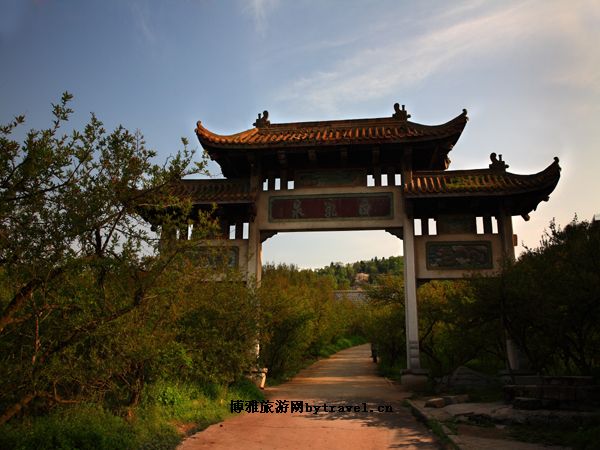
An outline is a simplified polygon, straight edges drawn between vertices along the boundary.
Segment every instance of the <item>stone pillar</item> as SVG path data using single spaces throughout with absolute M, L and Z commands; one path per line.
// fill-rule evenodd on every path
M 512 217 L 508 214 L 502 211 L 497 218 L 498 224 L 498 231 L 499 231 L 502 244 L 503 256 L 511 261 L 515 261 L 515 255 L 513 241 L 513 236 Z
M 256 287 L 259 287 L 262 273 L 262 246 L 259 225 L 258 215 L 256 211 L 250 215 L 248 226 L 248 245 L 247 256 L 248 260 L 247 269 L 247 284 L 255 283 Z M 252 174 L 250 177 L 250 189 L 254 192 L 258 194 L 262 191 L 262 184 L 263 176 L 261 175 L 260 166 L 252 165 Z M 274 178 L 272 176 L 268 182 L 270 190 L 273 182 L 272 190 L 274 188 Z
M 235 224 L 235 239 L 243 239 L 243 222 L 237 221 Z
M 262 269 L 262 246 L 260 236 L 260 232 L 256 218 L 254 221 L 249 223 L 248 238 L 248 256 L 247 277 L 248 283 L 255 282 L 257 288 L 260 284 Z
M 381 168 L 379 167 L 375 167 L 373 170 L 374 186 L 382 186 L 382 175 Z
M 420 362 L 417 302 L 415 262 L 414 233 L 414 223 L 412 218 L 405 214 L 403 222 L 403 240 L 404 262 L 404 274 L 405 308 L 406 338 L 407 368 L 409 372 L 419 372 L 421 368 Z
M 492 226 L 491 216 L 483 216 L 483 230 L 484 234 L 492 234 L 493 231 Z
M 513 241 L 513 236 L 512 217 L 502 209 L 500 213 L 497 217 L 498 226 L 502 247 L 503 257 L 511 262 L 515 260 L 515 255 Z M 506 330 L 506 346 L 508 369 L 512 371 L 516 371 L 523 370 L 527 364 L 524 360 L 519 349 Z
M 424 236 L 428 236 L 429 234 L 429 219 L 427 218 L 422 218 L 421 221 L 422 235 Z

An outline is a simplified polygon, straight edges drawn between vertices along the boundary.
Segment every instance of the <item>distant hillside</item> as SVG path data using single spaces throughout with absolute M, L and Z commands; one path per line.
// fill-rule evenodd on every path
M 334 277 L 337 283 L 337 289 L 349 289 L 355 282 L 357 273 L 365 273 L 369 275 L 369 283 L 373 283 L 379 275 L 384 274 L 402 275 L 404 269 L 403 256 L 396 256 L 398 257 L 380 258 L 376 257 L 370 260 L 344 264 L 339 262 L 333 262 L 328 266 L 315 270 L 318 274 L 325 275 L 330 275 Z

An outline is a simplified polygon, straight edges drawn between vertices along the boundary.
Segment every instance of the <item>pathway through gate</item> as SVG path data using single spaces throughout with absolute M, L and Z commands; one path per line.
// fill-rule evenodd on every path
M 411 394 L 399 387 L 376 375 L 376 365 L 371 361 L 369 344 L 340 351 L 328 359 L 321 360 L 301 372 L 292 380 L 279 386 L 265 389 L 265 393 L 269 400 L 301 401 L 316 406 L 327 404 L 329 410 L 333 406 L 334 412 L 326 412 L 280 413 L 243 413 L 185 439 L 179 450 L 224 449 L 242 448 L 246 450 L 269 449 L 294 449 L 313 448 L 344 449 L 352 448 L 369 449 L 403 448 L 408 449 L 435 449 L 439 447 L 434 438 L 424 425 L 416 421 L 408 409 L 402 406 L 402 400 Z M 358 405 L 360 412 L 338 412 L 339 405 Z M 378 406 L 390 406 L 394 412 L 377 412 Z

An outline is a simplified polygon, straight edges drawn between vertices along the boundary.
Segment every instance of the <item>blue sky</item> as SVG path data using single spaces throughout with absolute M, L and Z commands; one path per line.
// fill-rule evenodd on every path
M 600 2 L 591 1 L 483 1 L 247 0 L 131 0 L 78 1 L 74 0 L 0 0 L 0 122 L 6 122 L 19 113 L 27 114 L 27 127 L 45 127 L 50 121 L 50 106 L 66 89 L 75 95 L 73 125 L 81 126 L 93 110 L 109 129 L 119 124 L 142 131 L 149 146 L 156 149 L 163 160 L 178 148 L 182 135 L 200 149 L 193 131 L 197 120 L 213 131 L 227 135 L 250 128 L 258 112 L 267 109 L 273 122 L 390 116 L 395 101 L 406 105 L 414 121 L 427 124 L 443 123 L 468 108 L 470 121 L 451 155 L 453 169 L 488 167 L 490 152 L 502 153 L 513 173 L 532 173 L 543 169 L 558 155 L 563 169 L 561 181 L 548 203 L 542 203 L 527 222 L 516 216 L 513 223 L 520 242 L 534 247 L 552 218 L 565 225 L 577 214 L 587 221 L 600 210 L 600 49 Z M 333 261 L 349 261 L 400 254 L 401 241 L 383 232 L 281 234 L 264 243 L 263 261 L 294 263 L 302 267 L 319 267 Z

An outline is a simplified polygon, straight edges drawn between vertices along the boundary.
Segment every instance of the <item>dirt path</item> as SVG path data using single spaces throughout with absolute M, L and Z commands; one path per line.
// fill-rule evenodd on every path
M 301 449 L 316 448 L 339 449 L 383 449 L 392 448 L 415 449 L 439 449 L 431 433 L 413 418 L 409 410 L 401 405 L 403 399 L 410 394 L 375 374 L 375 364 L 371 361 L 369 345 L 364 345 L 342 351 L 328 359 L 321 360 L 301 372 L 292 380 L 279 386 L 265 389 L 265 394 L 276 409 L 276 400 L 302 401 L 304 413 L 268 413 L 243 413 L 211 427 L 186 439 L 178 449 L 185 450 L 213 449 L 217 450 L 242 448 L 246 450 L 269 449 Z M 316 414 L 306 411 L 306 404 L 321 406 L 321 410 Z M 340 406 L 346 407 L 357 404 L 359 411 L 338 412 Z M 394 412 L 377 412 L 377 406 L 390 406 Z M 324 403 L 329 411 L 332 407 L 335 412 L 322 412 Z

